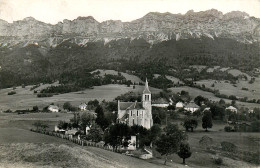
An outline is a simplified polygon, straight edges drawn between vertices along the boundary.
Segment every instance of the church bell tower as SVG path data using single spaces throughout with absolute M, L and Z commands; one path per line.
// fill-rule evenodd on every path
M 147 109 L 150 107 L 151 107 L 151 92 L 150 92 L 147 79 L 146 78 L 145 86 L 142 97 L 142 103 L 144 108 Z

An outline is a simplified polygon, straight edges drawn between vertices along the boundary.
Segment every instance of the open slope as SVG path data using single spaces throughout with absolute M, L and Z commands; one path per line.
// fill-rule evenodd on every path
M 134 90 L 132 86 L 128 87 L 124 85 L 111 84 L 109 85 L 95 86 L 94 89 L 87 89 L 82 91 L 56 95 L 52 96 L 54 97 L 49 97 L 37 98 L 37 95 L 30 90 L 28 86 L 24 88 L 17 87 L 16 91 L 17 93 L 13 95 L 6 95 L 9 91 L 13 90 L 12 88 L 2 89 L 0 91 L 0 97 L 1 95 L 0 104 L 0 112 L 8 109 L 14 110 L 20 109 L 32 109 L 33 106 L 37 105 L 40 109 L 52 103 L 56 105 L 62 106 L 67 101 L 76 106 L 83 102 L 88 102 L 88 101 L 96 99 L 100 101 L 104 100 L 111 101 L 118 96 L 122 94 L 126 93 L 130 91 L 137 92 L 142 92 L 145 86 L 136 85 Z M 161 89 L 151 88 L 150 90 L 154 93 L 158 93 Z

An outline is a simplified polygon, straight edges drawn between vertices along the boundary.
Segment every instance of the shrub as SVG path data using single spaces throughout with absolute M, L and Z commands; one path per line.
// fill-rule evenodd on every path
M 230 152 L 235 152 L 237 150 L 237 146 L 232 143 L 224 141 L 222 142 L 221 143 L 222 150 Z
M 4 111 L 4 113 L 12 113 L 12 110 L 8 109 L 9 110 Z
M 7 95 L 13 95 L 17 93 L 15 91 L 11 91 L 7 93 L 9 94 Z
M 204 135 L 206 136 L 203 136 L 199 142 L 200 145 L 206 148 L 210 147 L 212 145 L 213 141 L 213 139 L 208 136 Z
M 214 163 L 218 165 L 222 165 L 223 163 L 223 159 L 221 157 L 218 157 L 214 158 Z
M 254 132 L 260 132 L 260 121 L 258 120 L 259 121 L 255 121 L 251 123 L 251 131 Z
M 38 96 L 36 97 L 52 97 L 54 95 L 50 93 L 40 93 L 36 95 Z
M 225 126 L 224 128 L 225 132 L 231 132 L 232 131 L 232 127 L 230 126 Z

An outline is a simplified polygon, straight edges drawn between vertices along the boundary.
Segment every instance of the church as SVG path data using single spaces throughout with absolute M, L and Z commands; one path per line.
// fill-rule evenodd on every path
M 151 92 L 150 92 L 147 80 L 146 79 L 145 87 L 142 96 L 142 102 L 136 102 L 138 101 L 132 102 L 122 102 L 118 101 L 118 120 L 120 123 L 124 123 L 130 126 L 137 125 L 143 126 L 144 128 L 149 129 L 153 126 L 152 111 L 151 96 Z

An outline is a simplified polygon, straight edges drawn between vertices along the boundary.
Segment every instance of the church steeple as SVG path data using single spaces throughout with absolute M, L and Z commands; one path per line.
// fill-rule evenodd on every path
M 143 92 L 143 94 L 151 94 L 150 90 L 149 89 L 147 78 L 146 77 L 145 88 Z

